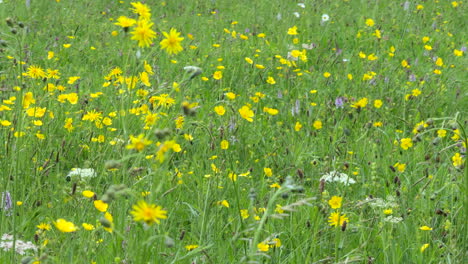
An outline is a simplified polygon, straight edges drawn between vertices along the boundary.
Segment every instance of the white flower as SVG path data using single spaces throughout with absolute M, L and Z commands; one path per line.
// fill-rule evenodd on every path
M 305 4 L 303 3 L 298 3 L 297 5 L 302 8 L 305 8 Z
M 322 22 L 325 22 L 329 20 L 329 15 L 325 14 L 323 14 L 321 20 L 322 18 Z
M 74 176 L 80 177 L 82 179 L 96 177 L 96 173 L 94 169 L 90 168 L 84 168 L 86 169 L 78 168 L 72 168 L 70 172 L 66 176 L 68 180 L 68 178 L 72 178 Z
M 299 12 L 294 12 L 293 14 L 298 18 L 300 18 L 300 16 Z
M 32 242 L 28 241 L 27 242 L 20 240 L 16 240 L 15 243 L 15 250 L 18 254 L 23 255 L 24 255 L 26 250 L 30 250 L 37 251 L 37 246 L 35 246 Z M 8 234 L 4 234 L 1 239 L 0 245 L 0 249 L 3 249 L 4 251 L 8 251 L 13 248 L 13 236 Z
M 338 172 L 336 171 L 331 171 L 331 172 L 324 175 L 320 178 L 320 181 L 324 180 L 326 182 L 339 182 L 347 186 L 347 185 L 356 183 L 356 181 L 348 176 L 347 174 Z

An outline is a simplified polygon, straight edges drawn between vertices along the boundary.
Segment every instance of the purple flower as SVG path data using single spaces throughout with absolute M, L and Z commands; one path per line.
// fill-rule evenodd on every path
M 3 192 L 2 191 L 1 207 L 6 213 L 7 216 L 11 215 L 11 210 L 13 207 L 12 199 L 11 198 L 11 194 L 7 191 Z
M 335 100 L 335 104 L 336 108 L 343 108 L 344 106 L 344 97 L 337 97 Z

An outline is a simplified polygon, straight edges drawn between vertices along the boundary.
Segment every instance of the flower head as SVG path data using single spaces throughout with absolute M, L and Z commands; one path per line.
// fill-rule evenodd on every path
M 58 220 L 54 222 L 55 227 L 60 231 L 65 233 L 74 232 L 79 229 L 78 228 L 78 227 L 74 225 L 74 223 L 66 221 L 65 219 L 59 218 L 61 219 L 56 219 Z
M 184 38 L 180 36 L 180 32 L 177 32 L 177 30 L 172 28 L 169 33 L 165 32 L 163 32 L 163 36 L 167 37 L 160 42 L 161 49 L 165 49 L 166 50 L 168 54 L 176 54 L 182 51 L 184 49 L 183 48 L 180 43 Z
M 341 208 L 342 202 L 342 197 L 334 196 L 328 201 L 328 203 L 332 209 L 337 209 Z
M 330 214 L 328 222 L 329 222 L 330 226 L 342 226 L 345 221 L 348 222 L 349 220 L 346 216 L 346 214 L 341 214 L 337 212 L 334 212 Z
M 137 25 L 131 33 L 133 36 L 130 38 L 133 40 L 137 40 L 138 42 L 138 46 L 143 47 L 148 47 L 153 43 L 152 41 L 156 36 L 156 32 L 155 32 L 150 28 L 155 24 L 148 20 L 138 20 Z
M 160 222 L 159 218 L 160 219 L 167 219 L 167 211 L 163 210 L 161 206 L 157 206 L 153 204 L 147 204 L 145 201 L 141 200 L 135 205 L 133 205 L 133 211 L 129 212 L 134 216 L 134 221 L 142 221 L 149 225 L 155 223 L 159 224 Z

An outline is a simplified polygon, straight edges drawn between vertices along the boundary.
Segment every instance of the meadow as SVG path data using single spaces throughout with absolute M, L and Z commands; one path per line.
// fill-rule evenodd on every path
M 462 1 L 326 0 L 273 1 L 219 0 L 168 1 L 134 1 L 4 0 L 0 2 L 0 237 L 0 263 L 44 264 L 49 263 L 132 264 L 157 263 L 464 263 L 468 258 L 468 169 L 466 155 L 468 113 L 466 3 Z

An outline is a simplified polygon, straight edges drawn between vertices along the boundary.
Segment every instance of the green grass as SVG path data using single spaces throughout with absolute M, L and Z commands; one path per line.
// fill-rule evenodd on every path
M 143 48 L 127 33 L 114 23 L 120 15 L 138 19 L 129 1 L 33 1 L 28 9 L 22 1 L 4 0 L 0 5 L 0 39 L 4 41 L 0 51 L 0 135 L 1 193 L 11 195 L 13 208 L 7 208 L 5 198 L 0 207 L 0 234 L 13 235 L 13 241 L 31 241 L 39 249 L 26 251 L 24 255 L 0 247 L 0 263 L 188 263 L 461 263 L 467 258 L 468 174 L 466 154 L 467 94 L 466 85 L 466 3 L 439 1 L 409 2 L 408 10 L 398 1 L 305 1 L 305 9 L 290 1 L 147 1 L 157 35 L 151 47 Z M 160 206 L 167 212 L 167 218 L 151 225 L 134 220 L 132 207 L 140 200 Z M 113 68 L 120 67 L 123 77 L 139 76 L 144 70 L 144 61 L 152 67 L 151 85 L 109 82 L 105 78 Z M 160 43 L 172 27 L 181 33 L 183 51 L 172 56 L 160 48 Z M 59 69 L 60 78 L 33 78 L 25 74 L 32 65 L 47 69 Z M 320 183 L 321 176 L 334 171 L 343 172 L 357 182 L 349 185 L 334 182 Z M 93 206 L 93 199 L 108 201 L 107 212 L 113 216 L 112 232 L 105 231 L 104 214 Z M 96 172 L 95 178 L 66 177 L 73 168 L 89 168 Z M 327 221 L 332 212 L 346 213 L 346 224 L 331 227 Z M 55 224 L 61 217 L 80 228 L 74 232 L 61 232 Z M 151 141 L 139 151 L 130 148 L 131 139 L 140 135 Z M 82 118 L 92 111 L 99 112 L 106 122 L 101 126 Z M 241 117 L 238 110 L 247 105 L 254 113 L 252 123 Z M 164 93 L 175 102 L 169 106 L 158 106 L 156 98 Z M 191 79 L 184 66 L 199 66 L 203 73 Z M 341 208 L 332 210 L 328 202 L 334 196 L 343 197 Z M 78 102 L 58 101 L 59 95 L 77 93 Z M 25 107 L 23 99 L 30 91 L 36 101 Z M 295 49 L 304 55 L 296 61 L 287 55 Z M 34 117 L 33 107 L 46 108 L 45 115 Z M 154 124 L 145 123 L 149 114 L 158 114 Z M 43 89 L 48 85 L 65 87 L 64 91 Z M 214 109 L 222 105 L 227 112 L 219 116 Z M 88 199 L 81 194 L 87 189 L 96 196 Z M 95 230 L 87 231 L 81 223 L 94 224 Z M 298 35 L 288 35 L 288 29 L 297 26 Z M 265 107 L 277 109 L 277 115 L 267 114 Z M 50 230 L 40 230 L 37 226 L 42 223 L 50 225 Z M 74 129 L 69 131 L 63 126 L 71 119 Z M 222 78 L 216 81 L 213 76 L 216 71 L 222 71 Z M 354 105 L 364 97 L 368 103 L 359 107 Z M 411 139 L 412 146 L 403 149 L 405 139 Z M 342 108 L 335 105 L 336 98 L 343 98 Z M 80 76 L 79 80 L 69 85 L 71 76 Z M 223 140 L 230 142 L 227 149 L 220 148 Z M 329 14 L 330 20 L 321 22 L 322 14 Z M 307 49 L 301 46 L 312 42 L 315 48 Z M 183 110 L 184 102 L 197 104 Z M 366 25 L 367 18 L 375 21 L 373 26 Z M 382 106 L 376 108 L 374 100 L 381 100 Z M 192 250 L 187 249 L 188 244 L 199 246 Z M 423 226 L 431 227 L 429 231 L 419 230 Z M 228 92 L 238 96 L 230 100 Z M 269 76 L 277 83 L 267 83 Z

